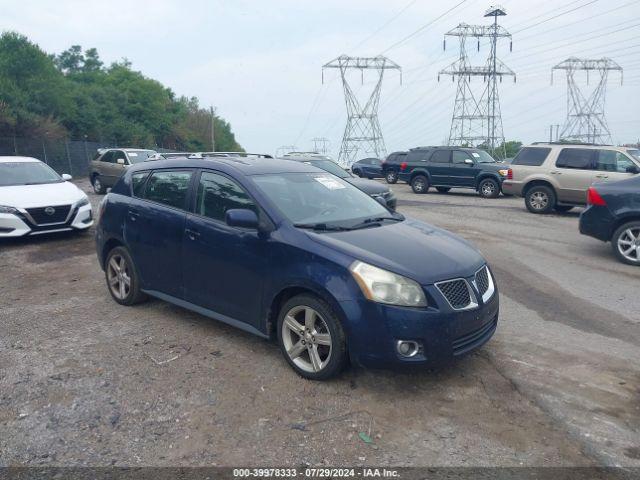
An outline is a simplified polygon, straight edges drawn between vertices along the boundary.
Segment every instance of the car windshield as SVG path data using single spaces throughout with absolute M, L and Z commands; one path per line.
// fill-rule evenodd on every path
M 476 150 L 471 152 L 471 156 L 472 155 L 475 162 L 480 163 L 496 163 L 496 160 L 484 150 Z
M 385 207 L 360 190 L 348 183 L 331 175 L 319 173 L 284 173 L 286 174 L 252 176 L 253 180 L 258 187 L 289 221 L 300 227 L 311 227 L 315 226 L 320 229 L 343 228 L 348 229 L 358 225 L 367 220 L 397 220 Z
M 628 149 L 627 152 L 628 153 L 635 158 L 635 159 L 640 160 L 640 149 Z
M 313 160 L 304 162 L 328 172 L 341 178 L 346 178 L 351 176 L 347 171 L 334 162 L 330 160 Z
M 127 154 L 131 163 L 134 164 L 146 161 L 150 157 L 157 154 L 157 152 L 150 150 L 127 150 Z
M 35 162 L 4 162 L 0 163 L 0 186 L 30 185 L 55 183 L 63 181 L 59 175 L 52 169 L 44 163 Z

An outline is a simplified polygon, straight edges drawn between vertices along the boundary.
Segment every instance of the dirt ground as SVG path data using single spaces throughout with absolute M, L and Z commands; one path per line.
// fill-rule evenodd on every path
M 493 266 L 501 294 L 501 316 L 497 334 L 483 349 L 441 372 L 405 373 L 351 368 L 337 380 L 321 383 L 302 380 L 287 366 L 276 345 L 156 299 L 132 308 L 119 306 L 110 298 L 94 252 L 93 233 L 55 235 L 0 242 L 0 465 L 183 466 L 239 465 L 541 466 L 611 465 L 640 466 L 640 269 L 619 264 L 611 255 L 609 246 L 577 233 L 578 213 L 540 217 L 528 214 L 520 198 L 484 200 L 465 190 L 415 196 L 406 185 L 395 185 L 401 212 L 455 231 L 477 245 Z M 361 431 L 372 437 L 372 445 L 361 440 Z M 89 194 L 95 207 L 100 199 Z M 79 183 L 89 193 L 88 183 Z

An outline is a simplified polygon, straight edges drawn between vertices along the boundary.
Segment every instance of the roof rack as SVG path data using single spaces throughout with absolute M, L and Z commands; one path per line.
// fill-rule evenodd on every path
M 533 142 L 532 145 L 572 145 L 595 146 L 615 146 L 611 144 L 599 144 L 587 142 L 575 141 L 562 141 L 546 142 Z

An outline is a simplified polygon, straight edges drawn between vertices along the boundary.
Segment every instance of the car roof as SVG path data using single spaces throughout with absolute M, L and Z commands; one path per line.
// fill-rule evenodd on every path
M 41 162 L 41 161 L 37 159 L 32 157 L 16 156 L 0 156 L 0 163 L 26 163 Z
M 294 162 L 287 160 L 269 158 L 249 157 L 223 157 L 195 158 L 190 158 L 186 157 L 161 160 L 153 160 L 139 163 L 130 167 L 128 171 L 133 172 L 152 169 L 191 168 L 216 169 L 225 172 L 235 171 L 245 175 L 259 175 L 289 173 L 311 173 L 326 172 L 303 162 Z
M 613 145 L 599 144 L 573 143 L 555 142 L 535 142 L 525 147 L 536 147 L 549 148 L 553 147 L 562 148 L 573 148 L 596 149 L 604 149 L 621 150 L 625 150 L 626 147 L 621 147 Z

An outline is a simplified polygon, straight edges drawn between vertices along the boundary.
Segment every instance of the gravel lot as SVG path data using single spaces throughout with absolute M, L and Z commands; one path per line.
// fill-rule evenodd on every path
M 130 309 L 111 300 L 95 257 L 92 232 L 0 242 L 0 465 L 158 465 L 266 465 L 525 466 L 640 465 L 640 269 L 615 262 L 608 246 L 577 233 L 578 213 L 540 217 L 528 214 L 520 198 L 484 200 L 465 190 L 417 196 L 405 184 L 395 186 L 401 212 L 444 227 L 474 242 L 492 264 L 501 292 L 501 320 L 496 335 L 484 348 L 444 371 L 413 373 L 351 369 L 334 381 L 320 384 L 302 380 L 287 366 L 276 345 L 156 299 Z M 369 433 L 375 444 L 362 442 L 359 432 Z M 100 198 L 90 195 L 95 207 Z M 88 182 L 78 182 L 88 192 Z

